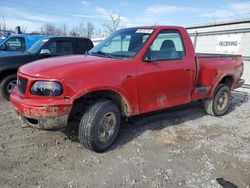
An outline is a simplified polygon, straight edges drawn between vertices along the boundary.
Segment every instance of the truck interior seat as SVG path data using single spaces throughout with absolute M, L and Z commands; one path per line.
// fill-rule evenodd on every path
M 165 57 L 164 59 L 175 59 L 179 58 L 179 55 L 176 49 L 174 42 L 171 40 L 164 40 L 161 45 L 160 52 L 161 55 Z

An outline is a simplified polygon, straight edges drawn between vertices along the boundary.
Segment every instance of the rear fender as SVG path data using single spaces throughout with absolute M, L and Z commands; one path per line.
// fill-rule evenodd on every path
M 218 78 L 218 80 L 212 87 L 212 89 L 210 93 L 209 98 L 211 98 L 213 96 L 216 89 L 221 82 L 222 84 L 223 79 L 227 77 L 232 77 L 233 81 L 231 85 L 230 90 L 232 90 L 235 80 L 234 76 L 231 74 L 226 74 L 222 76 L 221 76 L 219 80 Z

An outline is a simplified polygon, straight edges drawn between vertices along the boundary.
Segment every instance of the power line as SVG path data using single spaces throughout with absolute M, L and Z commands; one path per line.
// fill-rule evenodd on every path
M 36 20 L 29 19 L 27 18 L 13 16 L 5 15 L 3 16 L 7 18 L 12 18 L 20 20 L 23 20 L 35 23 L 39 22 Z M 41 23 L 47 23 L 49 22 L 43 21 L 39 21 Z M 54 24 L 57 25 L 61 25 L 59 24 Z
M 86 19 L 93 19 L 101 21 L 110 21 L 110 20 L 99 18 L 101 17 L 91 16 L 93 15 L 88 15 L 71 11 L 64 10 L 60 9 L 49 8 L 35 5 L 17 2 L 8 1 L 4 0 L 2 0 L 0 1 L 6 3 L 4 4 L 14 5 L 15 7 L 19 7 L 23 8 L 23 7 L 39 9 L 45 11 L 54 12 L 62 14 L 64 14 L 79 18 Z M 11 6 L 10 8 L 12 8 Z
M 72 17 L 75 17 L 79 19 L 83 19 L 94 20 L 105 22 L 110 22 L 112 21 L 106 18 L 101 18 L 99 17 L 86 14 L 82 14 L 77 12 L 75 12 L 61 9 L 49 8 L 32 4 L 29 4 L 20 2 L 16 2 L 5 0 L 0 0 L 5 4 L 7 4 L 8 8 L 18 7 L 21 8 L 31 8 L 41 10 L 45 12 L 52 12 L 60 15 L 65 14 L 63 15 L 68 15 Z M 11 15 L 4 15 L 5 17 L 17 19 L 22 20 L 24 20 L 35 23 L 39 22 L 44 23 L 48 23 L 48 20 L 47 22 L 45 21 L 30 19 L 23 16 L 18 17 L 18 15 L 15 16 Z M 54 23 L 52 24 L 60 26 L 63 24 L 59 24 Z M 139 24 L 143 24 L 141 23 L 136 23 Z
M 20 2 L 16 2 L 5 0 L 1 0 L 1 2 L 5 2 L 3 3 L 10 5 L 15 5 L 13 6 L 22 8 L 24 7 L 29 8 L 33 8 L 38 9 L 49 12 L 53 12 L 58 14 L 59 12 L 59 15 L 63 14 L 68 15 L 81 19 L 96 20 L 98 21 L 113 22 L 107 18 L 101 18 L 99 17 L 86 14 L 83 14 L 76 12 L 60 9 L 50 8 L 39 6 L 37 5 L 24 3 Z M 25 20 L 30 21 L 32 20 L 25 18 Z M 135 24 L 143 24 L 138 22 L 138 23 Z M 37 22 L 33 20 L 32 22 Z M 15 19 L 19 19 L 21 18 L 17 18 Z M 11 6 L 10 8 L 12 8 Z M 8 17 L 10 17 L 9 15 Z

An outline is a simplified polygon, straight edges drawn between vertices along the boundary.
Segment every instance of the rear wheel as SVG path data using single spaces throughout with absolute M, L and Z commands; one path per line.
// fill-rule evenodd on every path
M 94 151 L 99 152 L 105 151 L 108 148 L 112 145 L 116 138 L 120 127 L 121 121 L 121 115 L 120 110 L 117 105 L 112 102 L 112 101 L 105 100 L 103 101 L 99 101 L 90 106 L 87 111 L 83 114 L 79 127 L 79 139 L 81 144 L 87 148 Z
M 13 75 L 10 75 L 6 77 L 1 81 L 0 86 L 0 93 L 3 98 L 7 100 L 9 100 L 9 96 L 11 92 L 15 87 L 17 84 L 17 78 L 15 74 L 11 74 Z
M 217 88 L 212 98 L 206 100 L 204 104 L 205 111 L 210 115 L 216 116 L 220 116 L 224 115 L 227 111 L 230 105 L 231 99 L 231 92 L 229 87 L 223 84 L 220 84 Z

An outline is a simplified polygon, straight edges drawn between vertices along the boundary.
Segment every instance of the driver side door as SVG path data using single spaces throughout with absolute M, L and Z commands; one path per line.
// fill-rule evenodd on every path
M 138 62 L 137 67 L 138 74 L 137 81 L 138 79 L 139 97 L 140 103 L 139 101 L 140 112 L 143 113 L 177 105 L 184 104 L 190 102 L 191 92 L 193 87 L 194 79 L 195 68 L 195 64 L 187 58 L 184 45 L 181 34 L 178 30 L 161 30 L 158 34 L 150 46 L 143 58 L 141 62 Z

